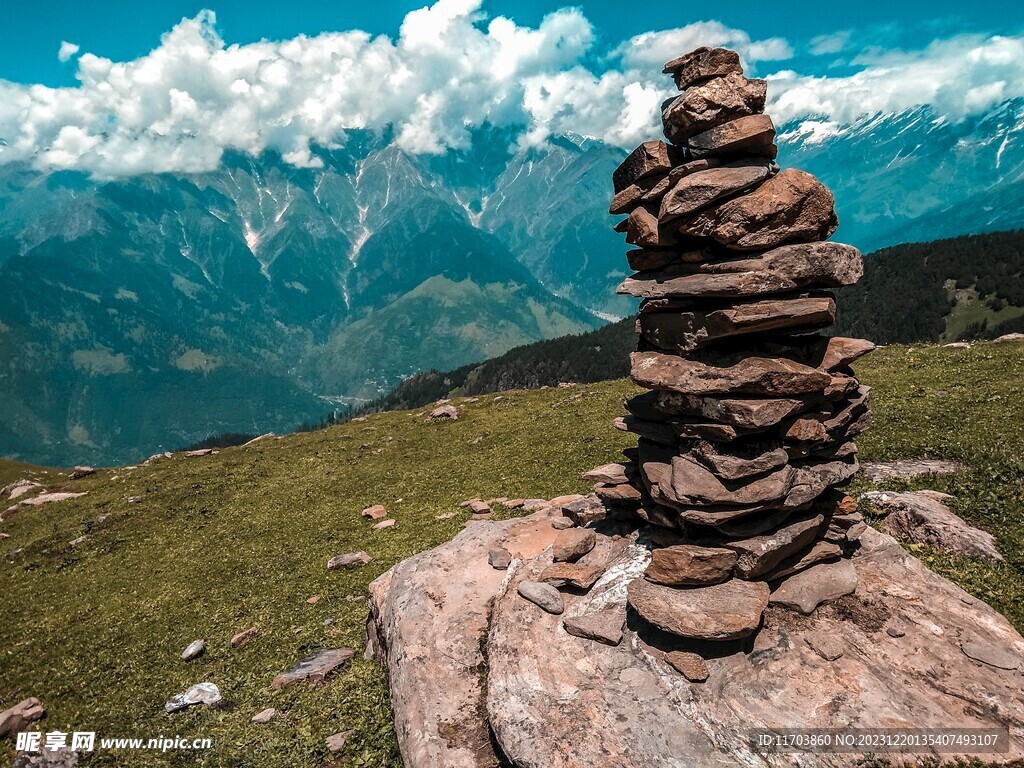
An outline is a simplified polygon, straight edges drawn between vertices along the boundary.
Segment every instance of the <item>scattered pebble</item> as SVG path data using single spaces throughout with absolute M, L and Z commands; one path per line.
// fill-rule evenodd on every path
M 181 659 L 185 661 L 190 661 L 202 655 L 206 649 L 206 640 L 198 639 L 195 640 L 187 646 L 181 655 Z

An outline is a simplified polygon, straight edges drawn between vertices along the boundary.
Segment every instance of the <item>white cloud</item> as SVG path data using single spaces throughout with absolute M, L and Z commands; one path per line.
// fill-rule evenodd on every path
M 817 36 L 811 39 L 809 49 L 811 54 L 816 56 L 839 53 L 847 48 L 850 43 L 852 36 L 852 30 L 843 30 L 836 32 Z
M 62 62 L 66 62 L 72 58 L 80 49 L 79 45 L 65 41 L 62 41 L 58 52 L 58 59 Z
M 472 127 L 486 123 L 523 126 L 518 142 L 522 148 L 543 143 L 552 134 L 574 130 L 627 148 L 660 133 L 658 104 L 675 90 L 660 72 L 663 62 L 699 45 L 722 45 L 738 49 L 749 72 L 770 77 L 770 110 L 779 122 L 818 113 L 839 124 L 866 112 L 903 108 L 927 101 L 954 117 L 983 109 L 1002 98 L 1024 94 L 1024 38 L 965 36 L 939 41 L 919 52 L 867 50 L 852 60 L 859 72 L 838 79 L 771 71 L 794 53 L 782 38 L 757 39 L 713 20 L 642 34 L 609 49 L 595 50 L 596 33 L 578 8 L 553 11 L 535 27 L 523 27 L 504 17 L 487 18 L 479 0 L 441 0 L 407 14 L 395 39 L 354 30 L 244 45 L 227 45 L 216 32 L 214 14 L 207 10 L 174 26 L 148 55 L 120 63 L 62 44 L 60 58 L 76 57 L 78 86 L 62 89 L 0 81 L 0 163 L 22 161 L 44 168 L 78 168 L 102 177 L 166 171 L 201 171 L 215 168 L 226 150 L 258 153 L 271 148 L 297 166 L 317 166 L 313 145 L 336 146 L 345 141 L 345 129 L 394 127 L 399 144 L 409 152 L 436 153 L 467 144 Z M 834 48 L 839 42 L 819 39 L 816 45 Z

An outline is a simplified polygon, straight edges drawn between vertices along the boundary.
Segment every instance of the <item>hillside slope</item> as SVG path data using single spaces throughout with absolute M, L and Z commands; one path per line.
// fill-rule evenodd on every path
M 475 496 L 550 496 L 587 489 L 578 473 L 614 458 L 632 439 L 610 427 L 632 385 L 617 382 L 458 401 L 459 420 L 427 423 L 422 412 L 389 412 L 325 430 L 273 439 L 203 457 L 176 456 L 139 467 L 105 471 L 64 486 L 88 493 L 74 500 L 22 510 L 2 524 L 0 575 L 3 581 L 0 708 L 28 695 L 39 696 L 50 710 L 44 730 L 96 730 L 100 736 L 178 735 L 213 738 L 214 749 L 205 753 L 97 752 L 90 766 L 244 765 L 250 768 L 327 764 L 325 736 L 352 728 L 340 765 L 399 766 L 383 675 L 376 664 L 357 656 L 348 669 L 322 688 L 270 689 L 272 678 L 306 652 L 329 645 L 362 648 L 367 583 L 399 560 L 453 536 L 466 519 L 457 502 Z M 934 456 L 963 462 L 962 473 L 915 483 L 956 495 L 958 512 L 993 531 L 1008 563 L 997 567 L 914 549 L 932 565 L 1024 627 L 1024 522 L 1018 512 L 1024 493 L 1024 344 L 980 344 L 969 350 L 891 347 L 870 355 L 857 371 L 873 387 L 877 424 L 860 441 L 862 459 Z M 233 706 L 217 709 L 199 707 L 168 717 L 161 708 L 165 700 L 207 676 Z M 370 503 L 384 503 L 398 524 L 376 532 L 358 513 Z M 363 549 L 374 559 L 354 570 L 327 572 L 328 557 Z M 177 657 L 197 637 L 210 645 L 201 659 L 187 664 Z M 233 651 L 230 636 L 255 625 L 261 636 Z M 265 726 L 250 724 L 253 714 L 272 705 L 281 714 Z M 11 743 L 2 742 L 0 763 L 10 757 Z

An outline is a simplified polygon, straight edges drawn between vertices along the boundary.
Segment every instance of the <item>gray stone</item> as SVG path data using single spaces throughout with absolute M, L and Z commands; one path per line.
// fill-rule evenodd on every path
M 251 722 L 257 724 L 266 724 L 276 715 L 276 708 L 267 708 L 258 713 L 251 718 Z
M 511 555 L 508 550 L 503 547 L 496 547 L 489 550 L 488 555 L 488 563 L 494 568 L 500 570 L 506 570 L 509 566 L 511 562 Z
M 705 46 L 665 63 L 663 70 L 663 74 L 671 74 L 678 88 L 682 90 L 712 78 L 723 77 L 732 74 L 743 74 L 738 54 L 732 50 Z
M 350 648 L 329 648 L 316 651 L 301 658 L 289 668 L 275 677 L 271 685 L 272 689 L 281 689 L 302 681 L 307 681 L 313 684 L 321 683 L 327 678 L 349 662 L 355 656 L 355 651 Z
M 327 570 L 335 570 L 368 563 L 371 559 L 367 553 L 360 551 L 360 552 L 344 554 L 333 557 L 328 561 Z
M 824 523 L 824 516 L 814 515 L 787 522 L 772 532 L 745 539 L 727 540 L 721 542 L 720 546 L 734 550 L 738 555 L 736 573 L 744 579 L 753 579 L 767 574 L 785 559 L 805 548 L 817 537 Z
M 342 751 L 348 739 L 354 732 L 352 729 L 336 733 L 326 738 L 325 742 L 328 749 L 332 754 Z
M 202 682 L 193 686 L 183 693 L 174 696 L 166 702 L 164 708 L 167 713 L 172 713 L 200 703 L 210 705 L 220 702 L 222 698 L 218 688 L 215 684 L 208 682 Z
M 671 355 L 652 352 L 633 352 L 631 356 L 631 377 L 634 383 L 647 388 L 697 395 L 721 395 L 744 394 L 767 397 L 799 395 L 820 392 L 830 383 L 831 378 L 826 372 L 786 359 L 758 357 L 748 357 L 733 365 L 719 366 Z
M 961 648 L 964 654 L 970 658 L 996 668 L 1006 670 L 1017 670 L 1021 664 L 1021 658 L 1019 654 L 1012 653 L 1004 648 L 984 643 L 961 641 Z
M 566 632 L 575 636 L 596 641 L 611 646 L 616 646 L 621 642 L 626 618 L 625 612 L 618 609 L 612 609 L 595 613 L 563 618 L 563 626 Z
M 581 528 L 573 528 L 561 532 L 557 535 L 552 548 L 552 557 L 555 562 L 575 562 L 594 549 L 597 542 L 597 536 L 593 530 Z
M 181 659 L 185 661 L 190 661 L 202 655 L 206 649 L 206 640 L 198 639 L 188 645 L 181 655 Z
M 810 614 L 821 604 L 853 593 L 857 587 L 857 573 L 851 561 L 846 558 L 836 562 L 819 564 L 791 576 L 775 588 L 770 597 L 770 603 L 797 610 L 804 614 Z
M 519 583 L 518 590 L 519 595 L 551 614 L 561 614 L 564 610 L 564 601 L 557 589 L 549 584 L 540 582 L 525 581 Z

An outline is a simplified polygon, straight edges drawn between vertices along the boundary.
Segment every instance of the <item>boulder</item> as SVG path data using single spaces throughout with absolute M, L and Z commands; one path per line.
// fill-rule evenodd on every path
M 707 444 L 694 449 L 693 455 L 696 459 L 721 479 L 735 481 L 766 473 L 780 468 L 789 462 L 788 453 L 781 447 L 748 457 L 730 453 L 719 453 Z
M 769 598 L 768 583 L 734 579 L 715 585 L 688 588 L 676 588 L 655 584 L 645 579 L 636 579 L 628 586 L 628 603 L 647 622 L 675 636 L 691 639 L 715 641 L 733 640 L 746 637 L 757 629 Z
M 824 602 L 834 600 L 853 593 L 857 588 L 858 582 L 857 573 L 853 563 L 847 558 L 835 562 L 819 564 L 795 574 L 781 582 L 771 593 L 770 602 L 774 605 L 779 605 L 796 610 L 804 614 L 809 614 Z
M 1018 672 L 973 659 L 961 648 L 1006 665 L 991 649 L 1004 649 L 1007 658 L 1024 656 L 1024 640 L 1002 616 L 928 569 L 887 536 L 869 528 L 852 560 L 861 588 L 807 615 L 771 606 L 757 636 L 707 655 L 708 683 L 694 686 L 672 667 L 667 654 L 694 652 L 682 642 L 629 620 L 618 645 L 582 641 L 559 627 L 566 619 L 614 609 L 625 615 L 628 584 L 641 577 L 650 555 L 648 546 L 631 542 L 589 593 L 571 596 L 561 617 L 541 612 L 516 594 L 515 579 L 534 579 L 549 560 L 529 555 L 503 588 L 503 575 L 486 565 L 486 551 L 522 525 L 551 536 L 547 516 L 478 524 L 435 550 L 415 556 L 417 586 L 393 576 L 409 568 L 407 560 L 374 586 L 369 634 L 389 671 L 398 742 L 406 768 L 445 766 L 491 766 L 499 762 L 488 732 L 507 763 L 562 768 L 611 765 L 627 768 L 721 768 L 726 765 L 775 766 L 783 758 L 751 750 L 750 730 L 865 727 L 948 728 L 951 722 L 966 728 L 1010 728 L 1009 750 L 1000 760 L 1024 759 L 1024 696 Z M 822 752 L 809 757 L 809 766 L 845 768 L 862 755 Z M 827 662 L 815 638 L 843 638 L 844 655 Z M 483 572 L 492 587 L 465 591 Z M 885 629 L 898 616 L 904 636 L 892 637 Z M 581 723 L 587 723 L 588 739 L 579 738 Z
M 649 352 L 633 352 L 631 356 L 631 377 L 635 384 L 648 388 L 697 395 L 722 394 L 748 394 L 766 397 L 782 397 L 820 392 L 830 383 L 831 377 L 825 372 L 785 359 L 749 357 L 727 367 L 720 367 L 672 355 Z
M 882 528 L 893 536 L 929 546 L 942 551 L 995 563 L 1004 561 L 992 534 L 975 528 L 950 510 L 942 499 L 926 492 L 893 493 L 889 492 L 869 492 L 861 496 L 886 516 Z
M 684 90 L 711 78 L 727 76 L 731 74 L 743 74 L 738 54 L 734 51 L 722 48 L 714 48 L 705 46 L 670 61 L 664 65 L 663 74 L 671 74 L 678 88 Z
M 408 768 L 469 768 L 489 768 L 498 762 L 492 744 L 485 713 L 485 677 L 480 673 L 488 668 L 483 646 L 490 622 L 491 604 L 507 574 L 488 565 L 487 551 L 500 545 L 523 558 L 532 558 L 552 545 L 556 533 L 544 511 L 529 516 L 500 522 L 481 522 L 463 530 L 450 541 L 399 563 L 370 584 L 369 654 L 380 659 L 388 674 L 396 733 L 404 765 Z M 535 615 L 541 612 L 515 595 Z
M 69 477 L 70 480 L 76 480 L 96 474 L 97 470 L 90 466 L 75 466 Z
M 717 77 L 689 87 L 679 96 L 668 103 L 662 110 L 662 119 L 665 135 L 673 144 L 684 145 L 691 136 L 708 130 L 735 119 L 760 113 L 764 110 L 767 87 L 765 80 L 749 79 L 737 73 L 729 73 L 721 77 Z
M 737 553 L 727 549 L 681 544 L 652 550 L 651 560 L 644 574 L 647 579 L 656 583 L 672 586 L 685 586 L 708 585 L 722 582 L 730 578 L 737 559 Z
M 687 143 L 692 157 L 699 159 L 715 156 L 730 156 L 749 155 L 774 159 L 778 151 L 774 141 L 776 133 L 772 119 L 766 115 L 758 114 L 739 118 L 715 127 L 691 137 Z
M 5 496 L 10 500 L 14 500 L 25 494 L 43 488 L 40 484 L 30 480 L 23 479 L 11 483 L 5 486 L 0 492 L 0 496 Z
M 618 293 L 643 298 L 742 297 L 780 293 L 809 287 L 832 288 L 855 283 L 864 272 L 860 252 L 851 246 L 830 242 L 816 242 L 781 246 L 758 255 L 697 264 L 679 264 L 673 268 L 651 273 L 639 273 L 625 280 L 617 289 Z
M 757 250 L 777 247 L 786 243 L 818 241 L 828 239 L 838 226 L 833 194 L 812 175 L 795 169 L 787 169 L 769 179 L 752 191 L 705 210 L 686 220 L 679 231 L 690 236 L 710 237 L 722 245 L 739 250 Z
M 23 731 L 27 730 L 30 725 L 37 722 L 46 716 L 46 710 L 38 698 L 28 697 L 0 713 L 0 739 L 10 738 Z
M 301 658 L 285 671 L 277 675 L 270 686 L 274 689 L 282 689 L 304 680 L 314 684 L 321 683 L 338 669 L 348 663 L 355 656 L 355 651 L 350 648 L 329 648 L 316 651 Z
M 717 202 L 761 183 L 779 170 L 774 161 L 764 159 L 749 159 L 730 163 L 684 176 L 661 199 L 657 218 L 662 224 L 683 217 L 689 216 Z
M 788 465 L 783 465 L 763 475 L 732 481 L 722 479 L 688 454 L 673 457 L 670 480 L 662 485 L 662 491 L 672 504 L 686 507 L 703 506 L 742 506 L 765 505 L 782 502 L 791 491 L 798 469 Z
M 781 331 L 797 332 L 817 329 L 831 325 L 835 318 L 835 301 L 830 297 L 803 296 L 791 299 L 771 299 L 734 305 L 729 307 L 704 311 L 696 310 L 672 312 L 643 312 L 637 318 L 637 330 L 654 347 L 673 352 L 691 352 L 719 340 L 748 334 Z

